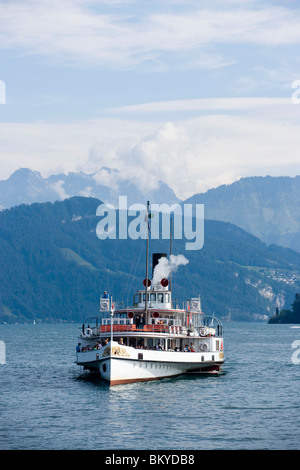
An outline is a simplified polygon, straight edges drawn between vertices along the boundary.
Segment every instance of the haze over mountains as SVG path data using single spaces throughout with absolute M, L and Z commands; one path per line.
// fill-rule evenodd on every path
M 233 184 L 221 186 L 203 193 L 196 194 L 184 202 L 204 204 L 206 219 L 230 222 L 258 237 L 267 244 L 273 243 L 296 250 L 300 252 L 300 176 L 292 177 L 268 177 L 253 177 L 243 178 Z M 130 181 L 122 179 L 118 171 L 104 166 L 97 174 L 74 173 L 53 175 L 46 178 L 42 177 L 40 173 L 29 169 L 20 169 L 16 171 L 6 180 L 0 181 L 0 208 L 7 208 L 24 203 L 29 204 L 35 202 L 52 202 L 74 196 L 93 197 L 117 205 L 119 195 L 127 195 L 129 204 L 139 202 L 144 204 L 147 199 L 154 203 L 160 203 L 172 204 L 179 201 L 171 188 L 161 181 L 155 190 L 146 190 L 147 184 L 140 186 Z
M 16 171 L 6 180 L 0 181 L 0 208 L 7 208 L 24 203 L 29 204 L 36 202 L 52 202 L 75 196 L 92 197 L 100 199 L 102 201 L 117 205 L 119 195 L 127 195 L 128 199 L 128 204 L 139 202 L 145 202 L 148 198 L 154 203 L 163 201 L 169 204 L 179 201 L 171 188 L 161 181 L 158 182 L 156 189 L 147 190 L 146 182 L 141 186 L 128 180 L 124 180 L 117 170 L 106 167 L 102 167 L 97 173 L 87 174 L 82 172 L 76 173 L 62 174 L 52 175 L 44 179 L 39 172 L 26 168 L 22 168 Z
M 186 201 L 194 204 L 201 203 L 205 205 L 205 218 L 210 219 L 230 222 L 255 235 L 268 244 L 272 243 L 291 248 L 300 252 L 300 176 L 292 177 L 253 177 L 243 178 L 230 185 L 224 185 L 200 194 L 195 195 Z

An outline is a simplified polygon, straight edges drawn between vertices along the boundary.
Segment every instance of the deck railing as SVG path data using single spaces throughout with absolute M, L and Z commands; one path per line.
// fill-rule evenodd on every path
M 215 329 L 203 326 L 198 327 L 175 326 L 152 324 L 148 324 L 143 326 L 139 328 L 134 324 L 113 324 L 113 333 L 133 333 L 131 332 L 140 333 L 163 333 L 175 335 L 198 336 L 202 337 L 215 336 L 221 336 L 219 332 Z M 94 337 L 98 336 L 102 334 L 109 334 L 111 331 L 111 324 L 102 325 L 85 330 L 85 332 L 82 332 L 82 337 Z

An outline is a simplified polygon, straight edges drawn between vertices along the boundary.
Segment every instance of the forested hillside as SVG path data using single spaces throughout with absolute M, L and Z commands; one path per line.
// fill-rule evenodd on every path
M 145 277 L 145 240 L 99 240 L 96 235 L 96 226 L 100 219 L 96 215 L 96 210 L 101 201 L 91 198 L 74 197 L 60 202 L 18 206 L 0 213 L 0 322 L 51 321 L 80 321 L 98 312 L 99 297 L 103 289 L 110 291 L 114 298 L 130 304 L 135 290 L 143 287 L 142 281 Z M 290 305 L 299 288 L 300 254 L 274 245 L 268 248 L 260 240 L 229 223 L 205 221 L 205 241 L 203 249 L 198 251 L 184 251 L 185 240 L 173 240 L 173 254 L 183 254 L 189 261 L 188 265 L 180 267 L 173 277 L 173 296 L 180 304 L 192 296 L 201 295 L 203 310 L 225 318 L 254 320 L 273 315 L 277 306 Z M 169 244 L 167 240 L 154 241 L 150 240 L 150 252 L 169 252 Z

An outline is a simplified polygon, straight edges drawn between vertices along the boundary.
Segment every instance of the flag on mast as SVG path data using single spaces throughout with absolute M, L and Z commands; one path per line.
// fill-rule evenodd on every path
M 151 232 L 150 219 L 153 218 L 153 215 L 150 211 L 149 214 L 147 210 L 145 217 L 145 219 L 144 219 L 147 224 L 149 232 L 150 230 Z

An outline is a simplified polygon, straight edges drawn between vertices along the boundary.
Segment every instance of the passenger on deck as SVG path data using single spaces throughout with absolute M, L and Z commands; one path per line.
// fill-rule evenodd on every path
M 145 325 L 145 320 L 142 312 L 141 315 L 139 322 L 139 329 L 143 329 Z

